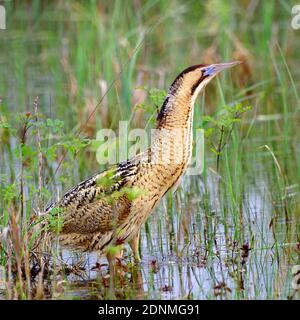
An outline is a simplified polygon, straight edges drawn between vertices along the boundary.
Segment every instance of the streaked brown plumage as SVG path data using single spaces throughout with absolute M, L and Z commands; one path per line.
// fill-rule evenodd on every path
M 49 206 L 46 210 L 46 214 L 55 208 L 60 208 L 63 219 L 63 226 L 58 236 L 61 244 L 84 250 L 96 250 L 107 254 L 111 258 L 108 248 L 129 242 L 136 260 L 140 260 L 138 248 L 140 231 L 141 227 L 159 201 L 171 187 L 176 187 L 188 164 L 192 154 L 192 127 L 194 102 L 199 93 L 205 86 L 219 71 L 237 64 L 237 62 L 223 64 L 205 65 L 198 65 L 187 68 L 178 76 L 172 84 L 158 116 L 156 130 L 150 147 L 147 151 L 117 165 L 82 182 L 65 194 L 60 201 Z

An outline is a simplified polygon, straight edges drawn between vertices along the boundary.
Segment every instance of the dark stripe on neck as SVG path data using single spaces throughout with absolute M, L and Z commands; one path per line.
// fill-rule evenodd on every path
M 166 108 L 167 110 L 167 106 L 169 99 L 169 97 L 167 97 L 164 101 L 159 113 L 156 120 L 159 122 L 163 119 L 167 111 Z
M 208 77 L 206 76 L 201 75 L 201 76 L 196 83 L 192 86 L 191 91 L 191 95 L 193 95 L 197 88 L 204 79 Z

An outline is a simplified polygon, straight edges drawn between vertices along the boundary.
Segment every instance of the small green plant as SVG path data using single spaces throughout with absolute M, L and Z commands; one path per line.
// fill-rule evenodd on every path
M 60 214 L 62 214 L 62 212 L 61 208 L 54 208 L 50 210 L 49 215 L 48 213 L 45 217 L 46 222 L 48 222 L 48 229 L 55 234 L 59 234 L 61 232 L 63 225 L 64 221 L 64 217 Z
M 153 114 L 153 109 L 155 109 L 157 114 L 158 113 L 163 103 L 167 93 L 166 91 L 161 89 L 155 88 L 150 88 L 143 86 L 136 88 L 138 89 L 146 91 L 148 95 L 150 101 L 149 102 L 151 103 L 143 103 L 136 105 L 135 109 L 142 109 L 146 111 L 150 116 Z M 150 117 L 150 121 L 155 122 L 155 117 L 152 117 L 151 119 Z
M 205 137 L 209 142 L 210 146 L 210 150 L 216 155 L 217 159 L 217 171 L 219 171 L 220 160 L 221 154 L 223 150 L 228 143 L 231 134 L 236 123 L 240 122 L 242 115 L 246 112 L 252 109 L 252 106 L 243 106 L 242 104 L 238 104 L 233 107 L 225 106 L 215 117 L 209 116 L 204 116 L 202 120 L 205 131 Z

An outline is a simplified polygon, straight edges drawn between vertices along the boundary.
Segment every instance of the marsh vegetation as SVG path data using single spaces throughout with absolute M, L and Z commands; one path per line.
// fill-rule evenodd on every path
M 129 128 L 152 128 L 164 93 L 177 73 L 191 64 L 241 60 L 244 64 L 230 73 L 222 74 L 197 101 L 194 119 L 194 130 L 205 129 L 205 161 L 202 175 L 185 177 L 175 194 L 168 193 L 142 229 L 140 250 L 143 263 L 135 265 L 128 249 L 118 264 L 115 286 L 115 297 L 122 299 L 299 299 L 299 286 L 296 275 L 300 261 L 300 70 L 299 65 L 300 31 L 291 28 L 291 1 L 155 1 L 60 1 L 34 1 L 6 2 L 7 30 L 0 30 L 0 226 L 2 233 L 0 247 L 0 299 L 68 299 L 89 298 L 104 299 L 109 297 L 109 277 L 106 260 L 93 253 L 80 253 L 61 249 L 54 242 L 51 253 L 42 258 L 33 252 L 33 246 L 40 231 L 36 228 L 37 214 L 52 200 L 56 200 L 69 188 L 104 168 L 96 162 L 97 131 L 104 127 L 117 131 L 119 120 L 129 120 Z M 55 228 L 61 222 L 50 218 Z

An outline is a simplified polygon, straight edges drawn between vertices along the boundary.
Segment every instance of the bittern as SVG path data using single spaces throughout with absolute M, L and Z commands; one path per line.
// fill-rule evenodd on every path
M 129 243 L 136 261 L 140 261 L 139 248 L 140 231 L 142 226 L 160 200 L 170 188 L 175 187 L 185 172 L 191 158 L 193 138 L 192 134 L 193 112 L 195 100 L 199 94 L 205 87 L 220 71 L 234 66 L 241 62 L 236 62 L 206 65 L 202 64 L 192 66 L 184 70 L 179 74 L 171 85 L 157 118 L 156 129 L 149 149 L 129 159 L 111 167 L 105 171 L 97 174 L 80 183 L 64 195 L 59 202 L 51 204 L 46 210 L 46 214 L 58 207 L 58 214 L 62 219 L 62 226 L 57 236 L 61 244 L 75 248 L 90 251 L 97 251 L 106 255 L 111 262 L 119 252 L 111 248 L 123 248 L 124 243 Z

